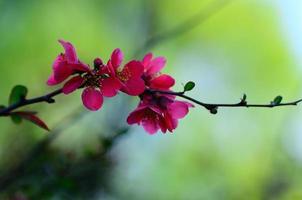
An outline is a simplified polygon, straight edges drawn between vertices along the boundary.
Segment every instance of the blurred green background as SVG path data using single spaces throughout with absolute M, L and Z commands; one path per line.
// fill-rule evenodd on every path
M 0 187 L 0 199 L 187 199 L 302 199 L 302 111 L 297 107 L 289 107 L 270 109 L 221 108 L 217 115 L 212 115 L 205 109 L 198 107 L 191 109 L 190 114 L 182 120 L 173 134 L 148 135 L 141 127 L 134 126 L 129 129 L 125 121 L 128 113 L 136 106 L 138 99 L 119 94 L 118 98 L 107 100 L 103 109 L 97 112 L 88 112 L 81 106 L 80 91 L 67 96 L 59 96 L 55 105 L 40 104 L 29 107 L 39 111 L 39 116 L 46 121 L 53 132 L 48 133 L 26 122 L 16 126 L 9 118 L 1 118 L 0 123 L 0 185 L 6 175 L 10 181 Z M 302 59 L 302 2 L 298 0 L 234 0 L 195 27 L 175 35 L 171 33 L 165 38 L 149 48 L 140 49 L 149 38 L 177 27 L 193 17 L 198 21 L 201 10 L 205 13 L 211 4 L 220 5 L 224 1 L 214 0 L 69 0 L 62 1 L 35 0 L 0 0 L 0 68 L 1 104 L 7 104 L 10 89 L 17 84 L 26 85 L 30 90 L 29 96 L 33 97 L 55 90 L 45 84 L 50 73 L 53 60 L 63 50 L 56 40 L 64 39 L 74 44 L 82 61 L 92 64 L 94 57 L 109 58 L 111 51 L 118 47 L 122 49 L 127 59 L 133 58 L 134 53 L 139 51 L 138 60 L 149 51 L 166 57 L 168 61 L 164 72 L 169 73 L 177 79 L 175 90 L 179 90 L 188 79 L 196 82 L 196 87 L 189 95 L 208 102 L 237 102 L 244 92 L 248 95 L 248 101 L 256 103 L 268 103 L 277 95 L 283 95 L 285 101 L 294 100 L 302 96 L 301 79 Z M 58 136 L 34 154 L 28 162 L 23 162 L 37 145 L 51 134 Z M 106 141 L 119 132 L 125 132 L 108 148 Z M 21 163 L 25 163 L 21 170 L 14 171 Z

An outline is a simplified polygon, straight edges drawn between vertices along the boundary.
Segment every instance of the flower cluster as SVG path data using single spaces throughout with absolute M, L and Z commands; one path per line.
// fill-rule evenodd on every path
M 46 83 L 51 86 L 59 84 L 65 81 L 62 91 L 65 94 L 69 94 L 78 89 L 83 87 L 82 97 L 83 105 L 88 109 L 94 111 L 99 110 L 103 104 L 103 97 L 111 98 L 117 95 L 119 91 L 132 96 L 138 96 L 140 101 L 136 109 L 128 116 L 127 120 L 128 124 L 137 124 L 142 125 L 149 134 L 155 134 L 159 129 L 164 133 L 167 131 L 172 132 L 177 127 L 178 119 L 185 117 L 189 110 L 193 105 L 187 102 L 175 100 L 175 96 L 158 92 L 160 91 L 171 91 L 171 87 L 175 84 L 174 78 L 166 74 L 161 74 L 161 71 L 165 65 L 166 61 L 163 57 L 152 58 L 154 56 L 150 53 L 145 56 L 142 61 L 132 60 L 124 65 L 122 64 L 123 58 L 123 54 L 120 49 L 115 49 L 110 58 L 106 64 L 99 58 L 94 59 L 93 68 L 79 60 L 74 47 L 71 43 L 61 40 L 59 40 L 65 51 L 65 52 L 58 55 L 53 64 L 53 72 Z

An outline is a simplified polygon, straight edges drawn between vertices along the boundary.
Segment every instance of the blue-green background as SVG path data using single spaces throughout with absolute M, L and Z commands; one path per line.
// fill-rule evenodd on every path
M 140 127 L 135 126 L 115 144 L 108 155 L 112 158 L 114 165 L 110 168 L 111 176 L 106 182 L 110 185 L 110 193 L 101 189 L 87 199 L 268 199 L 302 199 L 302 112 L 300 107 L 285 107 L 273 109 L 235 108 L 221 108 L 216 116 L 201 107 L 196 106 L 180 124 L 173 134 L 158 134 L 150 136 Z M 282 95 L 285 101 L 294 100 L 302 96 L 301 88 L 302 50 L 302 3 L 298 0 L 234 0 L 202 23 L 182 34 L 176 36 L 172 34 L 155 45 L 153 49 L 144 49 L 135 59 L 141 59 L 143 54 L 151 51 L 156 55 L 166 56 L 167 65 L 164 71 L 177 79 L 175 90 L 179 90 L 186 81 L 191 80 L 196 83 L 196 87 L 189 95 L 207 102 L 218 102 L 230 103 L 239 101 L 243 93 L 247 94 L 249 103 L 268 103 L 277 95 Z M 90 64 L 96 56 L 107 60 L 112 50 L 118 47 L 124 51 L 126 61 L 133 58 L 134 52 L 141 47 L 148 38 L 176 27 L 197 14 L 204 8 L 216 1 L 212 0 L 69 0 L 63 1 L 35 0 L 0 0 L 0 104 L 6 104 L 11 88 L 18 83 L 28 86 L 30 97 L 38 96 L 54 90 L 45 84 L 51 70 L 51 65 L 57 54 L 63 51 L 57 40 L 62 39 L 73 42 L 81 60 Z M 97 139 L 111 134 L 110 127 L 127 126 L 125 122 L 127 114 L 134 108 L 139 99 L 120 94 L 116 99 L 107 99 L 103 109 L 95 113 L 89 112 L 79 120 L 65 128 L 59 136 L 50 146 L 51 150 L 65 154 L 72 154 L 75 160 L 84 158 L 88 152 L 100 151 L 101 145 Z M 9 118 L 1 118 L 0 123 L 0 172 L 4 174 L 7 169 L 17 165 L 36 143 L 42 140 L 48 133 L 26 122 L 16 126 Z M 57 124 L 65 120 L 66 116 L 81 105 L 80 91 L 67 96 L 62 95 L 56 98 L 57 102 L 53 105 L 42 104 L 30 106 L 30 109 L 39 110 L 39 116 L 46 121 L 50 128 L 55 128 Z M 30 199 L 86 199 L 80 194 L 75 195 L 71 190 L 62 192 L 59 185 L 54 184 L 55 191 L 46 195 L 34 191 L 43 189 L 38 186 L 45 177 L 39 177 L 29 182 L 27 189 L 15 187 L 1 193 L 3 200 L 9 196 L 21 196 Z M 69 180 L 73 186 L 78 184 Z M 90 180 L 94 177 L 82 177 Z

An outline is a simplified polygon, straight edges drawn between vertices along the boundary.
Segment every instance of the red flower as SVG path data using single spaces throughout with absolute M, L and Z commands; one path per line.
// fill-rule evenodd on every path
M 149 52 L 143 59 L 141 63 L 144 67 L 144 71 L 143 78 L 145 82 L 146 87 L 154 91 L 147 91 L 140 96 L 141 100 L 137 108 L 128 116 L 127 120 L 128 124 L 135 124 L 142 125 L 145 130 L 150 134 L 155 134 L 159 129 L 165 134 L 167 130 L 171 133 L 176 128 L 178 124 L 178 120 L 186 116 L 189 111 L 189 108 L 194 106 L 192 104 L 182 101 L 175 100 L 175 96 L 169 95 L 158 94 L 153 90 L 169 90 L 175 83 L 174 78 L 168 75 L 159 73 L 165 65 L 166 61 L 164 57 L 157 57 L 153 59 L 153 55 Z
M 103 66 L 102 62 L 99 58 L 95 59 L 95 69 L 90 69 L 88 65 L 86 65 L 79 61 L 76 54 L 75 49 L 71 43 L 60 40 L 59 42 L 62 44 L 65 50 L 65 54 L 60 54 L 55 61 L 53 67 L 53 73 L 50 77 L 47 82 L 48 85 L 55 85 L 60 83 L 69 78 L 70 76 L 75 75 L 66 82 L 63 87 L 62 90 L 64 94 L 70 94 L 81 86 L 85 88 L 82 94 L 82 100 L 85 107 L 90 110 L 95 111 L 101 108 L 103 101 L 103 96 L 108 97 L 112 97 L 116 95 L 118 91 L 122 86 L 119 80 L 106 74 L 105 66 Z
M 71 43 L 63 41 L 64 40 L 59 40 L 59 41 L 65 50 L 64 54 L 62 53 L 58 55 L 53 64 L 53 72 L 49 78 L 47 82 L 48 85 L 55 85 L 60 83 L 64 81 L 70 76 L 76 72 L 87 72 L 89 69 L 89 67 L 81 62 L 78 58 L 75 49 Z
M 152 53 L 148 53 L 143 59 L 141 63 L 143 64 L 144 68 L 144 73 L 143 78 L 145 81 L 146 86 L 147 86 L 152 89 L 168 90 L 170 87 L 174 86 L 175 82 L 174 78 L 166 74 L 160 74 L 162 73 L 160 71 L 164 68 L 166 61 L 164 57 L 157 57 L 153 59 L 153 55 Z
M 109 60 L 107 65 L 110 76 L 115 77 L 121 82 L 122 86 L 121 91 L 122 91 L 129 95 L 136 96 L 144 92 L 145 88 L 145 84 L 143 79 L 142 78 L 144 68 L 141 63 L 141 62 L 133 60 L 129 62 L 122 68 L 120 67 L 123 59 L 123 54 L 120 49 L 115 49 L 112 54 L 110 60 Z
M 186 116 L 189 110 L 189 107 L 193 107 L 193 105 L 189 103 L 182 101 L 178 101 L 171 97 L 163 95 L 145 94 L 139 104 L 137 108 L 128 116 L 127 120 L 128 124 L 135 124 L 142 125 L 145 130 L 150 134 L 154 134 L 160 129 L 165 134 L 167 130 L 171 133 L 176 128 L 178 124 L 178 120 Z
M 63 94 L 69 94 L 80 88 L 84 88 L 82 95 L 82 100 L 85 107 L 90 110 L 95 111 L 101 108 L 103 103 L 103 96 L 108 97 L 113 97 L 120 91 L 133 96 L 139 96 L 141 100 L 137 108 L 128 116 L 127 121 L 130 124 L 141 124 L 149 134 L 155 134 L 159 129 L 164 133 L 168 131 L 171 132 L 178 126 L 178 120 L 186 116 L 192 104 L 182 101 L 176 100 L 174 95 L 159 94 L 161 90 L 169 91 L 171 87 L 175 84 L 174 78 L 166 74 L 161 74 L 161 71 L 165 65 L 166 61 L 164 57 L 159 57 L 153 58 L 153 55 L 150 53 L 145 56 L 142 61 L 132 60 L 122 67 L 123 54 L 120 49 L 115 49 L 112 53 L 107 65 L 104 65 L 102 60 L 99 58 L 94 59 L 94 69 L 83 63 L 78 58 L 75 49 L 71 43 L 59 40 L 65 51 L 56 58 L 53 64 L 53 72 L 46 83 L 49 85 L 56 85 L 66 81 L 62 89 Z

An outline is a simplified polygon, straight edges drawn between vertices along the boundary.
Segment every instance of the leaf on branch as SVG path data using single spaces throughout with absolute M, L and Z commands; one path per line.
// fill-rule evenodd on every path
M 9 99 L 9 105 L 11 105 L 19 102 L 20 101 L 24 100 L 28 92 L 28 89 L 24 86 L 20 85 L 16 85 L 11 91 L 11 93 Z
M 247 95 L 245 94 L 243 94 L 242 101 L 246 101 L 247 97 Z
M 1 105 L 0 106 L 0 110 L 7 108 L 5 107 L 7 106 Z
M 49 131 L 49 129 L 47 125 L 38 117 L 35 115 L 37 114 L 36 112 L 24 111 L 20 111 L 18 112 L 12 112 L 11 115 L 12 120 L 16 123 L 21 123 L 23 118 L 24 119 L 27 120 L 33 123 L 43 129 Z
M 10 116 L 11 116 L 11 120 L 16 124 L 20 124 L 22 121 L 22 117 L 17 114 L 12 113 Z
M 247 105 L 247 100 L 246 102 L 247 96 L 246 94 L 243 94 L 243 96 L 239 104 L 242 105 Z
M 273 101 L 272 103 L 271 101 L 271 105 L 275 106 L 279 105 L 282 101 L 283 97 L 282 99 L 282 96 L 276 96 L 274 100 Z
M 184 92 L 189 91 L 190 91 L 195 87 L 195 83 L 192 81 L 190 81 L 186 83 L 184 87 Z

